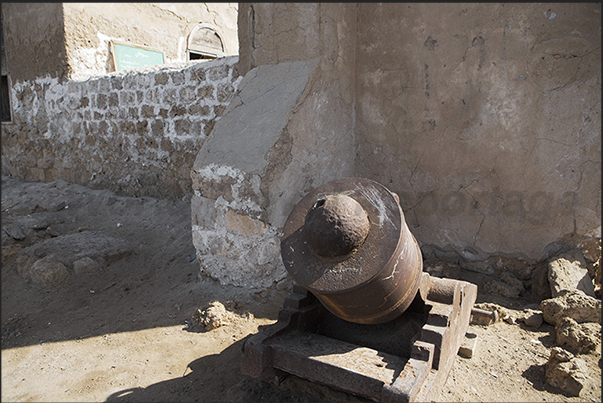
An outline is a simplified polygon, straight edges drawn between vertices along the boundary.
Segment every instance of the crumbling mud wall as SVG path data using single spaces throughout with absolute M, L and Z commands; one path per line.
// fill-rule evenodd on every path
M 198 24 L 209 24 L 218 31 L 224 46 L 224 56 L 238 55 L 237 20 L 237 3 L 62 3 L 64 17 L 65 45 L 73 80 L 91 76 L 106 74 L 115 70 L 109 44 L 111 40 L 145 46 L 164 52 L 166 63 L 181 62 L 188 61 L 186 52 L 188 36 Z
M 359 3 L 356 89 L 358 154 L 355 173 L 381 182 L 399 194 L 410 228 L 426 251 L 441 254 L 445 251 L 455 251 L 463 260 L 478 261 L 493 255 L 521 258 L 533 262 L 555 252 L 559 241 L 571 237 L 601 237 L 601 5 L 592 3 L 517 4 L 495 3 L 471 4 L 431 4 Z
M 189 36 L 200 23 L 215 30 L 222 40 L 223 52 L 217 56 L 233 56 L 238 54 L 237 19 L 238 3 L 6 3 L 2 5 L 9 70 L 13 82 L 34 79 L 47 76 L 67 79 L 83 80 L 115 71 L 110 45 L 112 41 L 148 47 L 164 52 L 165 63 L 187 62 L 187 43 Z
M 399 194 L 406 219 L 426 258 L 447 258 L 470 268 L 493 272 L 500 271 L 500 262 L 513 262 L 503 266 L 530 267 L 583 240 L 600 239 L 601 173 L 600 4 L 543 4 L 265 3 L 241 3 L 239 10 L 239 71 L 245 75 L 242 87 L 259 96 L 236 97 L 221 122 L 237 121 L 234 117 L 245 116 L 245 124 L 216 129 L 199 153 L 194 166 L 193 234 L 202 270 L 225 283 L 263 287 L 284 277 L 283 265 L 278 258 L 278 236 L 293 205 L 310 190 L 329 180 L 355 175 L 375 180 Z M 263 131 L 267 117 L 264 94 L 279 93 L 292 86 L 283 73 L 317 61 L 301 96 L 284 118 L 287 123 Z M 251 154 L 260 165 L 244 163 Z M 270 70 L 274 80 L 261 79 Z M 263 252 L 270 246 L 270 260 Z M 258 138 L 264 144 L 258 152 Z
M 205 62 L 189 63 L 112 74 L 83 81 L 70 81 L 64 82 L 48 77 L 14 83 L 12 94 L 13 124 L 2 124 L 2 173 L 30 181 L 49 181 L 61 179 L 95 188 L 108 188 L 127 196 L 149 196 L 163 198 L 181 198 L 192 194 L 190 172 L 197 153 L 235 93 L 240 78 L 236 69 L 237 56 L 231 56 Z
M 70 72 L 65 46 L 64 17 L 62 3 L 6 3 L 1 3 L 5 46 L 9 60 L 2 60 L 3 69 L 7 67 L 13 82 L 33 79 L 37 77 L 48 76 L 53 78 L 66 79 Z

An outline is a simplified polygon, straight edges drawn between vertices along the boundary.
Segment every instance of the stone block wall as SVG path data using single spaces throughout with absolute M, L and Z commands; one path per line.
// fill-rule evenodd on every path
M 126 196 L 148 196 L 162 198 L 182 198 L 191 194 L 191 168 L 198 151 L 231 100 L 240 80 L 236 67 L 237 57 L 232 56 L 209 61 L 133 70 L 81 81 L 60 82 L 50 77 L 14 83 L 12 95 L 14 124 L 2 124 L 2 173 L 30 181 L 49 181 L 61 179 L 95 188 L 108 188 Z

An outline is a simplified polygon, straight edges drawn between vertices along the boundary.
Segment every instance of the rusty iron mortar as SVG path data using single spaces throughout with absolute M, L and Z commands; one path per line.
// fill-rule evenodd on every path
M 477 286 L 464 281 L 433 277 L 423 271 L 422 256 L 418 243 L 406 225 L 398 196 L 379 183 L 365 178 L 345 178 L 324 184 L 307 194 L 293 209 L 284 227 L 281 243 L 281 254 L 285 267 L 294 280 L 294 291 L 285 300 L 277 322 L 262 329 L 244 343 L 241 367 L 243 375 L 277 384 L 291 374 L 379 402 L 427 401 L 435 399 L 446 380 L 466 333 L 472 314 L 482 314 L 472 310 L 477 294 Z

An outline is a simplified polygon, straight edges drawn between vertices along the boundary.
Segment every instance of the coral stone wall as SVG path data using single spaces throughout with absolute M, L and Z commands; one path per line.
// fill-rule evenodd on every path
M 30 181 L 48 181 L 60 179 L 97 188 L 109 188 L 123 195 L 168 198 L 182 198 L 191 194 L 190 171 L 197 152 L 232 98 L 240 80 L 236 69 L 237 57 L 231 56 L 205 62 L 191 63 L 128 71 L 82 81 L 61 82 L 49 77 L 14 83 L 12 97 L 14 124 L 2 124 L 2 173 Z

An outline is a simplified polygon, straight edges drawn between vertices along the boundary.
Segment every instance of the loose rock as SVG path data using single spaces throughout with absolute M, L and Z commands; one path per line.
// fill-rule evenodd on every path
M 50 255 L 36 261 L 31 268 L 30 273 L 31 279 L 36 283 L 46 287 L 56 288 L 64 282 L 70 275 L 66 267 L 59 261 L 54 258 L 54 256 Z
M 531 282 L 531 289 L 532 299 L 539 302 L 546 299 L 550 299 L 552 297 L 551 292 L 551 288 L 548 281 L 548 266 L 545 261 L 535 267 L 533 274 L 534 274 L 533 279 Z
M 74 274 L 79 274 L 95 272 L 100 270 L 101 266 L 97 261 L 89 257 L 85 257 L 78 260 L 73 263 Z
M 584 257 L 587 262 L 593 263 L 597 261 L 601 258 L 601 239 L 593 238 L 592 239 L 588 239 L 578 242 L 576 246 L 580 249 Z
M 496 257 L 491 259 L 493 259 L 492 266 L 496 272 L 501 274 L 508 273 L 521 280 L 529 280 L 532 275 L 533 267 L 525 261 L 514 258 L 510 258 Z
M 556 327 L 556 341 L 558 345 L 566 345 L 571 349 L 579 353 L 587 353 L 596 350 L 601 342 L 601 325 L 592 322 L 579 324 L 574 319 L 566 317 L 562 319 Z
M 553 325 L 557 325 L 565 317 L 569 317 L 573 319 L 578 323 L 591 322 L 601 323 L 601 301 L 593 297 L 589 296 L 578 290 L 572 291 L 564 290 L 557 297 L 542 301 L 540 307 L 545 321 Z
M 545 371 L 546 383 L 552 386 L 556 387 L 573 396 L 579 396 L 582 389 L 587 378 L 585 374 L 586 372 L 586 366 L 583 361 L 575 357 L 569 352 L 559 347 L 553 347 L 548 361 L 545 365 Z
M 488 282 L 484 284 L 484 291 L 490 293 L 498 294 L 506 298 L 516 298 L 520 295 L 524 288 L 522 281 L 516 278 L 511 274 L 507 272 L 503 272 L 500 277 L 500 280 L 493 280 Z
M 460 272 L 460 268 L 458 265 L 437 260 L 433 261 L 429 260 L 424 263 L 424 267 L 423 271 L 427 272 L 432 276 L 443 278 L 449 278 L 454 279 L 458 278 Z
M 576 249 L 571 252 L 562 255 L 550 261 L 548 265 L 548 279 L 551 289 L 551 293 L 552 297 L 557 297 L 562 290 L 573 290 L 577 289 L 583 291 L 584 293 L 593 297 L 595 296 L 593 283 L 591 278 L 588 273 L 587 265 L 580 251 Z
M 525 309 L 523 314 L 517 319 L 525 323 L 525 325 L 536 329 L 540 327 L 544 320 L 542 312 L 529 309 Z
M 211 302 L 208 307 L 202 310 L 198 308 L 192 318 L 193 324 L 203 327 L 208 331 L 215 329 L 228 324 L 236 318 L 236 314 L 227 310 L 225 306 L 219 301 Z M 231 302 L 227 302 L 227 305 L 232 307 L 234 304 Z
M 72 267 L 75 261 L 88 257 L 98 260 L 103 259 L 108 263 L 116 261 L 128 255 L 132 249 L 123 238 L 96 231 L 85 231 L 71 234 L 62 235 L 44 240 L 22 250 L 19 255 L 18 259 L 23 256 L 27 256 L 34 257 L 38 259 L 53 253 L 56 260 L 60 261 L 68 267 Z M 26 270 L 22 267 L 20 272 Z
M 5 225 L 4 225 L 2 229 L 4 233 L 5 233 L 13 239 L 16 240 L 21 240 L 25 239 L 27 235 L 23 227 L 17 223 L 13 223 Z

